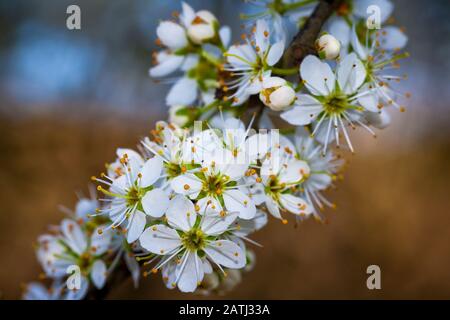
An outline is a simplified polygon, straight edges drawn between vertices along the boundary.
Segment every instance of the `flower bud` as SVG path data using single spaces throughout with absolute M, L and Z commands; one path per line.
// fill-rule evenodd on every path
M 261 101 L 270 108 L 275 111 L 280 111 L 290 106 L 296 99 L 295 92 L 293 88 L 287 84 L 287 81 L 279 77 L 270 77 L 263 82 L 263 88 L 261 91 L 259 96 Z
M 205 10 L 202 10 L 197 12 L 196 16 L 189 27 L 187 31 L 188 35 L 192 42 L 197 44 L 201 44 L 209 40 L 211 40 L 216 36 L 217 32 L 217 20 L 215 16 L 210 12 Z
M 339 41 L 333 36 L 329 34 L 324 34 L 316 40 L 315 45 L 320 58 L 330 60 L 335 59 L 339 57 L 341 45 Z
M 169 108 L 169 122 L 170 122 L 178 126 L 183 127 L 189 121 L 189 117 L 188 116 L 184 114 L 182 115 L 178 114 L 178 112 L 186 108 L 184 107 L 186 106 L 178 105 L 174 105 Z

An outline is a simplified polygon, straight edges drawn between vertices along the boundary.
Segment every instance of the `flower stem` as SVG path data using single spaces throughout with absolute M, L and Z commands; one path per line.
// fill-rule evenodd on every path
M 288 69 L 272 67 L 271 69 L 274 74 L 287 76 L 292 75 L 293 75 L 297 74 L 299 70 L 296 67 L 292 68 L 288 68 Z

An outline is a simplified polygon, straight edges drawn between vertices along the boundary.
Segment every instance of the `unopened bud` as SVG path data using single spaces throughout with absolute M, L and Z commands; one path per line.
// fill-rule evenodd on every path
M 324 34 L 316 40 L 315 45 L 320 58 L 324 59 L 331 60 L 335 59 L 339 57 L 341 45 L 339 41 L 333 36 L 329 34 Z
M 275 111 L 279 111 L 283 110 L 288 107 L 294 102 L 296 97 L 295 92 L 293 88 L 287 84 L 286 80 L 278 77 L 270 77 L 263 82 L 263 88 L 260 94 L 260 98 L 263 103 L 270 108 Z
M 211 12 L 204 10 L 202 10 L 197 12 L 196 16 L 192 22 L 187 31 L 189 37 L 193 42 L 197 44 L 201 44 L 209 40 L 212 40 L 216 35 L 217 27 L 216 29 L 217 21 L 215 16 Z

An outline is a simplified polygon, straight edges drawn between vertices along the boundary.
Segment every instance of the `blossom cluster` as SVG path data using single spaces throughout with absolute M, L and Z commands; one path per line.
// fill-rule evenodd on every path
M 322 221 L 324 208 L 336 206 L 326 198 L 325 191 L 334 186 L 341 173 L 343 162 L 334 147 L 354 149 L 348 129 L 363 128 L 373 134 L 391 123 L 387 110 L 392 106 L 403 112 L 402 99 L 409 96 L 393 88 L 392 83 L 405 78 L 396 74 L 398 60 L 408 56 L 402 51 L 408 39 L 399 28 L 387 25 L 393 6 L 388 0 L 343 0 L 315 43 L 316 55 L 307 55 L 298 66 L 286 66 L 290 28 L 300 30 L 320 1 L 247 1 L 263 11 L 243 16 L 245 22 L 241 42 L 230 45 L 231 33 L 210 11 L 196 11 L 183 1 L 181 13 L 175 14 L 175 20 L 160 21 L 156 31 L 161 49 L 153 55 L 154 65 L 148 70 L 151 77 L 159 80 L 170 75 L 174 82 L 166 97 L 170 121 L 158 121 L 150 136 L 142 139 L 136 149 L 117 149 L 115 158 L 98 177 L 92 177 L 99 199 L 81 199 L 73 212 L 66 209 L 67 218 L 38 239 L 37 256 L 50 283 L 50 289 L 38 283 L 28 284 L 24 297 L 28 299 L 83 299 L 95 288 L 102 289 L 115 271 L 126 268 L 138 285 L 140 276 L 160 273 L 168 289 L 178 288 L 182 292 L 225 293 L 241 281 L 241 272 L 252 270 L 256 257 L 249 245 L 262 246 L 251 238 L 253 233 L 264 227 L 272 218 L 286 224 L 292 218 L 296 224 L 311 216 Z M 366 13 L 369 4 L 380 8 L 382 29 L 371 29 Z M 245 125 L 246 113 L 253 111 L 255 103 L 262 107 Z M 291 127 L 279 131 L 275 125 L 282 119 Z

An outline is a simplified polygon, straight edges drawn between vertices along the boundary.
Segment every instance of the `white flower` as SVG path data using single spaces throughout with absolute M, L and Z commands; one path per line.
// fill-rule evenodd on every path
M 282 78 L 278 77 L 270 77 L 263 80 L 262 89 L 259 95 L 260 99 L 264 104 L 270 108 L 275 111 L 280 111 L 288 107 L 293 104 L 296 98 L 296 95 L 294 90 L 291 86 L 287 84 L 287 81 Z
M 31 283 L 27 284 L 23 296 L 23 300 L 59 300 L 63 299 L 62 295 L 62 291 L 65 286 L 60 282 L 54 282 L 50 288 L 46 288 L 43 284 L 36 282 Z
M 142 247 L 150 252 L 162 257 L 160 262 L 152 271 L 154 272 L 163 266 L 163 278 L 169 287 L 177 287 L 184 292 L 193 292 L 202 281 L 205 273 L 212 272 L 210 261 L 220 269 L 224 267 L 234 269 L 242 268 L 246 265 L 245 254 L 238 245 L 231 241 L 221 239 L 220 236 L 227 231 L 238 215 L 234 213 L 223 213 L 207 208 L 203 215 L 199 215 L 194 204 L 184 196 L 179 195 L 172 199 L 166 214 L 168 225 L 160 224 L 153 225 L 146 229 L 139 239 Z
M 91 215 L 95 214 L 99 204 L 96 198 L 95 189 L 94 190 L 91 185 L 89 189 L 90 194 L 90 198 L 79 197 L 80 198 L 75 207 L 75 210 L 72 210 L 64 206 L 60 206 L 61 211 L 67 214 L 69 217 L 74 219 L 80 223 L 83 223 L 89 220 Z
M 288 26 L 284 18 L 286 17 L 292 24 L 301 25 L 302 19 L 310 16 L 318 2 L 316 1 L 276 0 L 252 0 L 247 2 L 256 6 L 260 11 L 254 14 L 246 15 L 245 14 L 241 15 L 242 18 L 251 21 L 258 19 L 263 19 L 272 24 L 274 31 L 276 41 L 282 40 L 285 44 L 289 39 Z
M 249 167 L 266 154 L 269 146 L 266 135 L 256 134 L 248 137 L 249 132 L 239 120 L 234 118 L 230 118 L 224 121 L 222 135 L 211 129 L 203 131 L 187 139 L 184 143 L 184 149 L 183 156 L 189 168 L 174 178 L 170 182 L 172 188 L 176 193 L 185 195 L 196 200 L 202 212 L 207 204 L 211 203 L 214 209 L 232 212 L 238 212 L 240 217 L 246 219 L 252 219 L 256 212 L 255 203 L 244 193 L 240 189 L 246 182 L 242 179 L 256 171 Z
M 130 243 L 136 240 L 143 231 L 146 223 L 146 216 L 155 217 L 161 217 L 167 208 L 169 200 L 168 196 L 162 189 L 155 186 L 155 184 L 161 177 L 163 169 L 163 160 L 157 156 L 145 161 L 139 156 L 129 157 L 125 152 L 120 160 L 122 174 L 116 178 L 110 177 L 104 174 L 100 179 L 93 177 L 93 179 L 108 186 L 108 190 L 98 185 L 98 190 L 111 198 L 103 199 L 106 205 L 99 211 L 99 215 L 107 215 L 111 218 L 112 222 L 108 228 L 124 227 L 127 237 L 127 241 Z
M 311 94 L 299 94 L 292 109 L 283 113 L 281 117 L 291 124 L 298 126 L 313 124 L 312 135 L 316 135 L 318 140 L 324 144 L 325 151 L 328 144 L 335 139 L 339 146 L 339 132 L 343 131 L 346 142 L 352 152 L 353 149 L 346 126 L 356 127 L 358 124 L 374 134 L 372 130 L 361 121 L 365 111 L 377 112 L 379 108 L 371 102 L 370 98 L 373 94 L 374 89 L 364 84 L 366 79 L 366 71 L 364 66 L 354 53 L 346 56 L 339 64 L 335 74 L 327 63 L 322 62 L 315 56 L 307 56 L 303 61 L 300 67 L 300 74 L 306 87 Z
M 352 30 L 351 37 L 351 44 L 354 51 L 362 62 L 366 70 L 367 76 L 367 82 L 370 87 L 374 88 L 373 94 L 362 98 L 367 102 L 378 108 L 379 116 L 375 116 L 368 113 L 365 119 L 379 128 L 384 127 L 388 124 L 386 113 L 381 114 L 383 106 L 392 105 L 402 112 L 405 108 L 397 102 L 397 98 L 407 97 L 408 95 L 402 94 L 394 90 L 390 84 L 393 81 L 401 81 L 404 77 L 392 73 L 391 69 L 397 67 L 397 61 L 408 56 L 408 53 L 397 53 L 401 49 L 406 45 L 408 38 L 398 28 L 392 27 L 387 27 L 376 33 L 374 38 L 371 44 L 367 43 L 363 45 L 360 41 L 354 27 Z M 380 121 L 382 116 L 385 121 Z
M 162 21 L 158 26 L 156 31 L 160 44 L 167 48 L 153 55 L 155 66 L 150 69 L 149 73 L 151 77 L 162 77 L 181 69 L 186 69 L 187 65 L 191 65 L 193 60 L 195 61 L 198 57 L 189 50 L 184 50 L 189 44 L 185 28 L 179 24 L 172 21 Z
M 353 0 L 351 4 L 345 1 L 340 6 L 337 11 L 337 16 L 331 18 L 327 24 L 326 28 L 328 32 L 337 38 L 340 42 L 344 51 L 343 54 L 346 52 L 351 38 L 351 27 L 348 22 L 349 18 L 353 23 L 351 24 L 357 25 L 359 20 L 365 22 L 364 26 L 366 27 L 367 22 L 372 25 L 374 21 L 367 19 L 370 18 L 367 11 L 370 6 L 375 6 L 379 8 L 380 16 L 380 24 L 383 25 L 391 15 L 394 7 L 391 1 L 387 0 Z
M 104 259 L 112 245 L 113 234 L 110 232 L 105 232 L 101 235 L 97 232 L 103 227 L 99 227 L 91 231 L 89 236 L 86 230 L 82 229 L 78 223 L 69 219 L 64 219 L 60 226 L 58 235 L 44 235 L 39 238 L 39 245 L 37 251 L 37 256 L 47 276 L 57 279 L 67 276 L 67 268 L 74 265 L 79 266 L 82 272 L 80 281 L 81 285 L 80 289 L 76 290 L 76 295 L 72 298 L 77 299 L 85 294 L 91 281 L 97 289 L 101 289 L 105 285 L 107 274 L 107 268 Z
M 338 58 L 340 53 L 340 48 L 341 46 L 339 40 L 338 40 L 333 36 L 329 34 L 324 34 L 317 39 L 315 43 L 316 49 L 318 52 L 319 56 L 323 59 L 332 60 Z
M 195 103 L 199 96 L 204 104 L 210 104 L 214 98 L 214 91 L 218 87 L 217 78 L 217 69 L 221 63 L 218 55 L 209 52 L 200 45 L 204 42 L 208 42 L 224 51 L 230 39 L 230 29 L 224 25 L 219 31 L 217 19 L 207 11 L 203 10 L 196 13 L 190 6 L 182 2 L 182 12 L 179 17 L 179 22 L 164 21 L 159 24 L 157 32 L 161 45 L 165 46 L 165 49 L 153 55 L 154 65 L 149 71 L 151 77 L 160 78 L 179 70 L 185 74 L 168 80 L 166 82 L 175 82 L 166 97 L 167 106 L 180 105 L 188 106 Z
M 264 203 L 271 214 L 276 218 L 280 219 L 286 224 L 288 221 L 282 218 L 281 212 L 284 211 L 300 216 L 308 216 L 312 211 L 310 205 L 303 199 L 295 195 L 305 178 L 310 172 L 310 168 L 306 162 L 295 158 L 295 154 L 292 150 L 282 149 L 284 145 L 280 144 L 272 149 L 271 152 L 262 163 L 260 177 L 256 178 L 256 182 L 258 183 L 252 191 L 252 198 L 255 198 L 258 204 Z
M 84 298 L 87 293 L 89 286 L 88 282 L 86 281 L 81 282 L 81 287 L 77 290 L 69 290 L 65 282 L 60 279 L 55 279 L 49 288 L 47 288 L 42 284 L 37 282 L 33 282 L 27 285 L 24 292 L 23 297 L 24 300 L 80 300 Z
M 220 129 L 222 136 L 220 137 L 214 134 L 212 136 L 214 139 L 210 142 L 214 148 L 216 143 L 221 147 L 223 147 L 231 153 L 236 163 L 243 164 L 254 164 L 259 159 L 263 158 L 267 152 L 269 147 L 269 135 L 262 133 L 257 133 L 250 135 L 250 133 L 254 118 L 250 122 L 247 129 L 242 121 L 234 117 L 230 117 L 226 119 L 222 119 L 221 123 L 215 123 L 219 126 L 214 128 Z
M 176 193 L 185 195 L 192 199 L 196 199 L 200 208 L 204 208 L 211 203 L 213 209 L 221 211 L 233 212 L 237 212 L 241 218 L 248 219 L 252 219 L 256 213 L 256 209 L 254 203 L 246 194 L 239 190 L 239 186 L 243 184 L 242 178 L 244 177 L 248 169 L 248 165 L 232 163 L 234 162 L 232 153 L 217 146 L 216 153 L 212 154 L 210 158 L 207 162 L 196 164 L 202 166 L 180 175 L 171 180 L 171 187 Z
M 329 188 L 332 184 L 335 178 L 337 172 L 344 162 L 337 159 L 332 151 L 328 150 L 324 155 L 321 151 L 323 147 L 309 136 L 309 132 L 303 128 L 299 128 L 296 133 L 295 140 L 295 148 L 298 158 L 304 161 L 308 164 L 310 171 L 308 175 L 307 174 L 301 187 L 301 194 L 307 201 L 311 205 L 314 215 L 317 219 L 322 219 L 316 208 L 316 205 L 321 211 L 326 206 L 334 208 L 336 206 L 323 196 L 322 192 Z
M 224 69 L 232 73 L 235 78 L 227 82 L 223 90 L 226 92 L 230 90 L 235 91 L 227 97 L 233 99 L 235 104 L 241 104 L 247 100 L 250 95 L 257 94 L 261 91 L 262 87 L 263 79 L 271 75 L 271 67 L 275 65 L 280 59 L 284 51 L 284 41 L 279 41 L 273 44 L 270 43 L 270 34 L 268 24 L 263 20 L 258 20 L 253 31 L 253 40 L 246 39 L 247 43 L 238 45 L 231 46 L 227 53 L 225 53 L 228 63 Z

